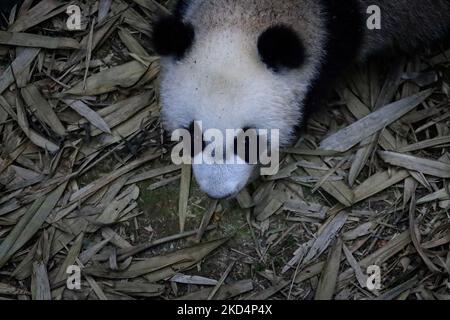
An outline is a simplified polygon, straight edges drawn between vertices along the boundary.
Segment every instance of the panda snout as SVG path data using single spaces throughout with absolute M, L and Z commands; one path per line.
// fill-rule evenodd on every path
M 197 182 L 201 190 L 211 198 L 216 199 L 225 199 L 232 198 L 245 188 L 251 176 L 253 169 L 247 165 L 194 165 L 194 174 Z
M 245 188 L 253 175 L 254 170 L 254 166 L 248 164 L 244 164 L 239 164 L 194 164 L 193 167 L 194 176 L 201 190 L 211 198 L 216 199 L 225 199 L 232 198 Z

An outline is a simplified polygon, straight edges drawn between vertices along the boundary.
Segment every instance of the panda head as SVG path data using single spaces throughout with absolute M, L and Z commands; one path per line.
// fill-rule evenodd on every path
M 296 132 L 303 119 L 303 101 L 314 78 L 318 66 L 307 57 L 316 52 L 308 52 L 308 46 L 301 37 L 306 35 L 301 33 L 291 20 L 286 23 L 274 23 L 273 19 L 253 21 L 246 25 L 242 23 L 244 18 L 237 16 L 232 19 L 206 17 L 198 12 L 190 12 L 183 17 L 177 16 L 163 17 L 154 27 L 153 40 L 155 51 L 161 55 L 161 84 L 160 89 L 163 125 L 168 132 L 184 128 L 190 129 L 194 122 L 202 122 L 203 130 L 214 129 L 224 132 L 229 129 L 279 130 L 281 147 L 291 144 L 296 137 Z M 255 174 L 257 166 L 248 164 L 235 153 L 224 160 L 224 164 L 194 164 L 194 174 L 199 185 L 203 191 L 213 198 L 227 198 L 235 195 L 245 187 Z M 225 141 L 225 150 L 235 141 Z

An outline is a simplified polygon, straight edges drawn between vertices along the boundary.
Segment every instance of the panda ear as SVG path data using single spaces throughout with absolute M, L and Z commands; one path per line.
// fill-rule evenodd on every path
M 152 41 L 154 49 L 159 55 L 166 56 L 174 56 L 177 58 L 181 58 L 192 45 L 194 40 L 195 34 L 193 26 L 185 23 L 180 18 L 171 15 L 162 18 L 155 23 L 153 27 Z
M 305 59 L 305 49 L 301 40 L 295 31 L 290 27 L 281 25 L 277 25 L 269 28 L 261 34 L 258 40 L 258 50 L 262 60 L 268 67 L 276 71 L 277 71 L 281 68 L 295 69 L 301 67 Z

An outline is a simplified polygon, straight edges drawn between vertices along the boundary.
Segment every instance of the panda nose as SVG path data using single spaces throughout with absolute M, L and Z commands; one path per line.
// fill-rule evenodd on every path
M 206 164 L 194 164 L 193 167 L 194 175 L 201 190 L 213 199 L 225 199 L 233 197 L 243 189 L 247 184 L 253 172 L 253 167 L 246 164 L 239 165 L 233 164 L 219 164 L 221 165 L 213 164 L 212 165 Z

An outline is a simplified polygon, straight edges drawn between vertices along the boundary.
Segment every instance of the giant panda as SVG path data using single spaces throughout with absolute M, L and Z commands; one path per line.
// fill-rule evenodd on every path
M 170 132 L 181 128 L 190 129 L 195 121 L 201 121 L 204 130 L 212 128 L 217 130 L 254 128 L 279 129 L 281 146 L 287 146 L 296 140 L 297 128 L 303 124 L 307 114 L 317 108 L 317 104 L 330 88 L 333 80 L 351 64 L 365 60 L 370 56 L 392 50 L 400 50 L 408 52 L 428 46 L 447 37 L 450 29 L 450 0 L 222 0 L 188 0 L 179 2 L 172 14 L 160 18 L 153 26 L 153 45 L 156 52 L 162 56 L 161 65 L 160 93 L 163 125 Z M 221 164 L 194 164 L 193 170 L 200 188 L 211 197 L 219 199 L 233 197 L 243 189 L 254 175 L 256 165 L 235 160 L 239 155 L 235 154 Z M 367 26 L 368 8 L 374 5 L 381 9 L 381 29 L 372 30 Z

